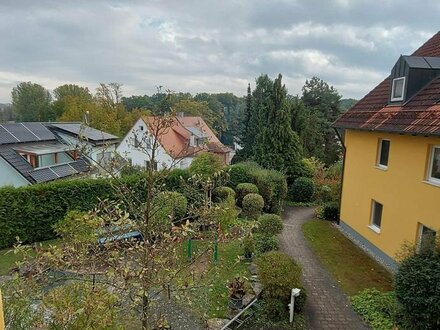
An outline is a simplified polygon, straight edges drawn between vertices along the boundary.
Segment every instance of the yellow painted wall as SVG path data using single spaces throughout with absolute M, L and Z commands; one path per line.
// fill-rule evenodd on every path
M 440 138 L 347 130 L 345 136 L 346 153 L 341 210 L 341 220 L 343 221 L 386 254 L 394 259 L 396 252 L 400 252 L 403 241 L 407 240 L 415 243 L 418 236 L 418 226 L 419 222 L 435 230 L 440 230 L 440 187 L 425 182 L 428 165 L 430 146 L 435 145 L 440 145 Z M 378 142 L 380 138 L 391 140 L 388 167 L 387 171 L 376 168 L 378 150 Z M 384 205 L 380 233 L 376 233 L 370 228 L 372 199 Z

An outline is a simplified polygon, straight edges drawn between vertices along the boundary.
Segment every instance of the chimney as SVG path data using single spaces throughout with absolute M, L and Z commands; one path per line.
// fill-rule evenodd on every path
M 182 118 L 184 117 L 184 112 L 178 112 L 177 115 L 177 117 Z

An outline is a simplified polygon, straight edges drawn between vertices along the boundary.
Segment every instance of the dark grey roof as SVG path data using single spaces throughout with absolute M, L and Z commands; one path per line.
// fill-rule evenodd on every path
M 50 128 L 53 128 L 75 136 L 80 136 L 94 143 L 118 142 L 118 137 L 116 136 L 79 123 L 49 123 L 45 124 Z
M 407 63 L 410 68 L 431 69 L 440 69 L 440 58 L 438 57 L 432 57 L 410 56 L 402 56 L 403 58 Z
M 0 126 L 0 145 L 5 144 L 20 143 L 29 142 L 48 141 L 56 139 L 55 135 L 46 127 L 40 123 L 2 123 Z

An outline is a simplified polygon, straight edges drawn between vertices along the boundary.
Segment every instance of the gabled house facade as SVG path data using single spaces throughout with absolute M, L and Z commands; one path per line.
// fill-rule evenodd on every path
M 154 155 L 155 164 L 153 164 L 154 168 L 158 170 L 169 168 L 188 168 L 197 154 L 201 152 L 211 152 L 219 155 L 225 164 L 230 164 L 232 149 L 223 145 L 204 121 L 201 117 L 188 117 L 183 114 L 171 118 L 165 119 L 161 117 L 149 116 L 144 116 L 139 119 L 130 130 L 121 142 L 117 149 L 118 154 L 128 161 L 131 165 L 136 166 L 144 167 L 148 166 L 152 158 L 153 148 L 155 148 Z
M 405 242 L 409 242 L 421 248 L 436 236 L 440 225 L 440 31 L 410 56 L 400 56 L 392 69 L 390 75 L 336 121 L 334 125 L 342 139 L 345 148 L 340 220 L 340 224 L 354 239 L 393 269 L 397 268 L 397 256 Z
M 46 182 L 77 175 L 83 175 L 90 172 L 91 165 L 95 161 L 104 161 L 104 143 L 106 147 L 105 152 L 111 151 L 115 152 L 118 141 L 117 137 L 77 123 L 49 123 L 28 122 L 24 123 L 0 123 L 0 186 L 12 186 L 17 187 Z

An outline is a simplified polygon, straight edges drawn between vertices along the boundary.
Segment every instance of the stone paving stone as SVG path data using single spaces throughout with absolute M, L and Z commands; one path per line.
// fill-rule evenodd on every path
M 285 225 L 283 231 L 280 235 L 280 246 L 283 251 L 291 256 L 302 265 L 303 273 L 303 282 L 306 289 L 308 297 L 305 308 L 305 313 L 308 329 L 331 329 L 346 330 L 369 329 L 356 313 L 352 309 L 348 298 L 342 291 L 314 254 L 308 245 L 302 233 L 301 227 L 304 222 L 314 218 L 314 209 L 303 207 L 288 207 L 283 214 L 284 223 Z

